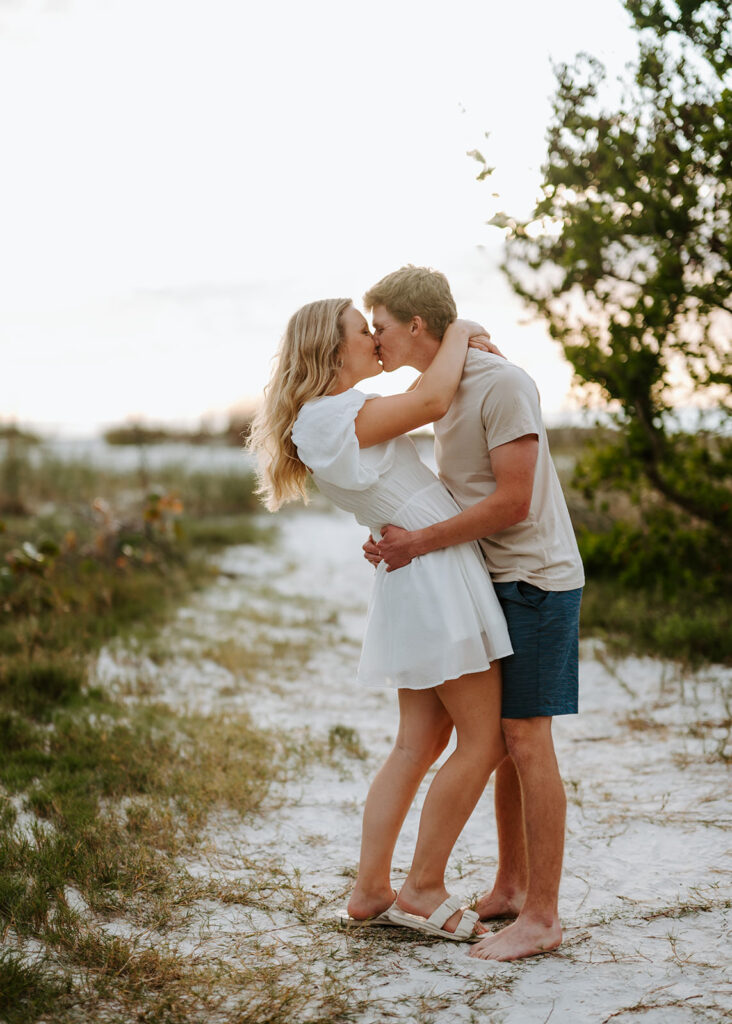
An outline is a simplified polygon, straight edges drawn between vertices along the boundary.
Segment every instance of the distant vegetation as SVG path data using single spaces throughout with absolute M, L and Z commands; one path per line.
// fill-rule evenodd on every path
M 14 493 L 9 502 L 6 487 L 0 490 L 0 606 L 5 614 L 0 623 L 0 674 L 9 655 L 31 659 L 50 644 L 77 646 L 85 630 L 111 636 L 119 626 L 141 614 L 146 619 L 166 603 L 163 598 L 199 580 L 204 564 L 196 548 L 256 540 L 263 536 L 252 523 L 252 513 L 257 507 L 252 474 L 244 470 L 213 473 L 189 472 L 173 466 L 156 471 L 147 489 L 141 490 L 138 473 L 102 470 L 82 462 L 64 462 L 49 456 L 19 463 L 13 453 L 11 471 Z M 6 483 L 8 454 L 0 463 L 0 484 Z
M 725 547 L 718 544 L 714 533 L 698 524 L 682 530 L 660 501 L 654 510 L 613 486 L 597 486 L 586 492 L 578 467 L 605 443 L 605 431 L 569 428 L 549 432 L 552 452 L 562 484 L 584 562 L 587 579 L 581 614 L 582 636 L 601 636 L 619 653 L 658 655 L 695 664 L 703 662 L 732 663 L 732 618 L 729 613 L 729 595 L 732 591 L 732 569 Z
M 527 222 L 500 213 L 494 220 L 508 235 L 504 269 L 514 289 L 543 320 L 566 354 L 587 397 L 610 403 L 616 428 L 585 447 L 573 479 L 573 500 L 580 496 L 585 509 L 575 508 L 575 523 L 589 578 L 584 611 L 586 626 L 626 637 L 630 646 L 719 660 L 732 657 L 732 645 L 726 603 L 732 590 L 732 372 L 729 341 L 732 331 L 732 97 L 727 80 L 732 67 L 732 14 L 727 0 L 695 0 L 675 4 L 661 0 L 625 0 L 639 34 L 638 61 L 619 105 L 608 110 L 601 101 L 605 68 L 586 54 L 559 68 L 541 198 Z M 675 411 L 679 403 L 712 411 L 711 424 L 700 414 L 697 429 L 683 430 Z M 482 153 L 474 150 L 484 180 L 491 172 Z
M 199 445 L 222 443 L 234 446 L 241 446 L 249 435 L 251 423 L 251 414 L 246 411 L 230 415 L 228 422 L 223 429 L 217 430 L 204 426 L 191 430 L 181 430 L 158 424 L 154 425 L 135 421 L 109 428 L 103 432 L 104 441 L 112 445 L 146 445 L 160 443 L 183 443 Z
M 20 427 L 16 423 L 0 423 L 0 440 L 8 442 L 12 442 L 17 441 L 30 444 L 36 444 L 40 442 L 40 437 L 34 433 L 30 431 Z

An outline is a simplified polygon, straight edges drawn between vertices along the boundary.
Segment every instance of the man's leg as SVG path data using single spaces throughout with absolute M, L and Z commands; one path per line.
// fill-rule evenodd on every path
M 523 906 L 528 884 L 528 865 L 522 793 L 519 779 L 513 759 L 509 755 L 501 763 L 496 772 L 494 786 L 494 801 L 498 840 L 498 868 L 493 888 L 478 900 L 475 908 L 482 920 L 517 916 Z
M 399 689 L 400 722 L 394 748 L 372 782 L 365 805 L 358 876 L 348 904 L 348 914 L 360 920 L 383 912 L 395 900 L 390 878 L 392 856 L 401 827 L 424 775 L 447 745 L 453 726 L 452 720 L 433 689 L 415 691 Z
M 516 767 L 522 793 L 528 860 L 528 885 L 525 900 L 516 921 L 500 931 L 485 938 L 472 949 L 470 955 L 486 959 L 512 960 L 548 951 L 557 947 L 561 942 L 562 935 L 558 912 L 558 894 L 562 867 L 566 810 L 566 798 L 553 746 L 550 716 L 520 719 L 503 719 L 503 727 L 508 749 Z
M 515 923 L 485 939 L 472 951 L 472 955 L 509 961 L 555 948 L 562 941 L 557 906 L 563 854 L 566 799 L 555 755 L 551 731 L 553 715 L 577 713 L 578 701 L 578 628 L 582 589 L 550 593 L 523 581 L 495 584 L 509 627 L 515 654 L 503 660 L 504 679 L 502 721 L 508 752 L 517 772 L 515 781 L 507 774 L 502 781 L 506 791 L 498 793 L 499 865 L 495 888 L 481 900 L 480 912 L 507 904 L 510 885 L 520 893 L 521 868 L 512 870 L 505 858 L 514 854 L 521 866 L 526 865 L 526 895 Z M 515 812 L 521 798 L 526 855 L 520 856 L 521 830 Z

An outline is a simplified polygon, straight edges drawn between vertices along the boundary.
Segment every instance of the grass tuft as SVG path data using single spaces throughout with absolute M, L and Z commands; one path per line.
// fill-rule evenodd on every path
M 360 760 L 366 760 L 369 756 L 359 737 L 357 730 L 342 724 L 338 724 L 330 728 L 328 736 L 328 745 L 331 756 L 337 752 L 342 752 L 348 756 Z
M 50 1013 L 59 1006 L 59 1000 L 63 1004 L 71 991 L 72 983 L 69 977 L 60 976 L 42 962 L 28 963 L 16 953 L 9 950 L 0 950 L 0 1018 L 7 1024 L 30 1024 L 41 1016 Z
M 85 678 L 84 664 L 79 660 L 69 658 L 63 661 L 42 658 L 34 661 L 18 660 L 10 663 L 0 675 L 0 703 L 8 705 L 32 718 L 47 721 L 57 707 L 66 707 L 79 701 Z

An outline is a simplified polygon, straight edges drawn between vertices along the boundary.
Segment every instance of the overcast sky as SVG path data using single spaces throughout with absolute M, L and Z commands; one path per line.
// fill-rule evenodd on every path
M 536 377 L 549 420 L 568 407 L 569 369 L 540 324 L 525 324 L 526 314 L 497 271 L 503 236 L 485 223 L 498 208 L 527 215 L 537 192 L 553 83 L 550 60 L 570 60 L 579 49 L 592 52 L 616 75 L 633 56 L 636 42 L 620 0 L 521 0 L 512 4 L 487 0 L 377 0 L 250 3 L 242 0 L 0 0 L 0 416 L 66 433 L 84 433 L 131 416 L 187 423 L 257 397 L 266 381 L 271 358 L 290 314 L 302 303 L 325 296 L 360 296 L 377 278 L 407 262 L 437 267 L 447 273 L 462 312 L 483 321 L 507 354 Z M 487 182 L 475 181 L 478 165 L 465 154 L 479 147 L 497 171 Z M 396 390 L 409 380 L 400 374 L 374 381 L 373 390 Z

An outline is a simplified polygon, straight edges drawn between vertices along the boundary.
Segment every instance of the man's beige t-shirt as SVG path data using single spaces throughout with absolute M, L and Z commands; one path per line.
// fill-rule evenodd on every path
M 435 452 L 439 475 L 461 508 L 465 509 L 488 497 L 497 488 L 489 454 L 492 449 L 528 434 L 538 435 L 539 447 L 530 512 L 525 521 L 479 540 L 494 582 L 524 581 L 548 591 L 564 591 L 584 586 L 584 574 L 581 559 L 563 493 L 551 458 L 536 385 L 523 370 L 500 357 L 469 348 L 462 379 L 456 395 L 446 415 L 435 423 Z

